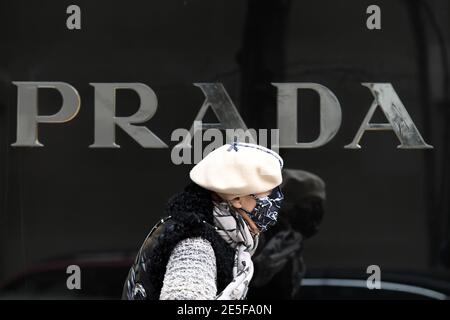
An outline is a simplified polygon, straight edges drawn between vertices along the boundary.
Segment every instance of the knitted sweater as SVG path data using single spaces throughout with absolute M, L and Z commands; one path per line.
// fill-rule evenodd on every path
M 160 300 L 214 300 L 217 294 L 217 279 L 216 258 L 210 242 L 200 237 L 188 238 L 179 242 L 171 253 L 167 266 L 160 295 Z

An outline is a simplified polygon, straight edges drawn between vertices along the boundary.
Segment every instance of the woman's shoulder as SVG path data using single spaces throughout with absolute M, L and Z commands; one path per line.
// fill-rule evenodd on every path
M 166 270 L 178 270 L 178 273 L 182 271 L 187 274 L 201 272 L 201 273 L 215 278 L 216 268 L 216 258 L 215 253 L 211 244 L 208 240 L 200 237 L 192 237 L 179 241 L 171 253 Z
M 186 253 L 188 252 L 192 254 L 205 254 L 214 256 L 214 251 L 211 242 L 206 239 L 202 237 L 190 237 L 182 240 L 177 243 L 174 249 L 172 254 L 178 252 L 182 252 Z

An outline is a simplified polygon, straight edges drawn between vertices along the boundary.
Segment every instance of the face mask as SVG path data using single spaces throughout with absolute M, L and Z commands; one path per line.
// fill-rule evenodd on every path
M 256 205 L 254 209 L 250 212 L 242 208 L 256 224 L 261 232 L 265 232 L 267 229 L 276 224 L 278 215 L 284 198 L 284 196 L 279 187 L 276 187 L 269 196 L 259 198 L 252 194 L 252 195 L 256 201 Z

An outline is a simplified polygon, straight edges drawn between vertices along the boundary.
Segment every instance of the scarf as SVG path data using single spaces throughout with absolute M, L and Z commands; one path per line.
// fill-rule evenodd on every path
M 214 221 L 218 233 L 230 246 L 236 250 L 233 268 L 233 279 L 230 283 L 216 298 L 218 300 L 244 300 L 248 291 L 248 286 L 253 276 L 254 270 L 253 262 L 251 258 L 255 251 L 258 245 L 259 236 L 252 237 L 249 228 L 241 215 L 235 212 L 231 205 L 226 202 L 218 202 L 214 201 L 213 211 Z

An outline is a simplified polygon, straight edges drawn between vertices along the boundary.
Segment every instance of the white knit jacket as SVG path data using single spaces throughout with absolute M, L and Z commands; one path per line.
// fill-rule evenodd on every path
M 217 294 L 217 274 L 215 253 L 209 241 L 199 237 L 184 239 L 178 243 L 172 252 L 167 265 L 159 300 L 212 300 L 216 298 Z

